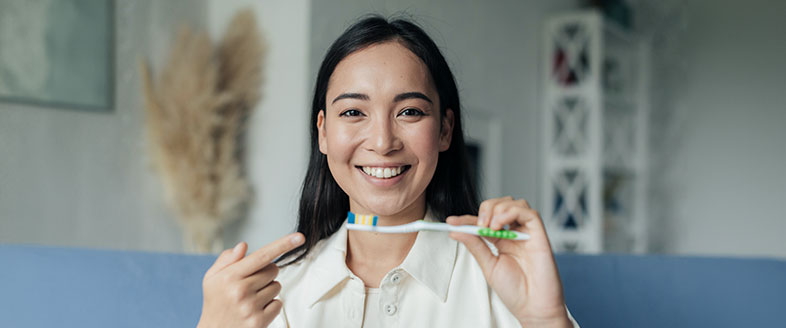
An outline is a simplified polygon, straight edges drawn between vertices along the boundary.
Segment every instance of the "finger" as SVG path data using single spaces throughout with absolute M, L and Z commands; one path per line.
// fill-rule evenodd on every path
M 281 284 L 277 281 L 272 281 L 267 285 L 256 293 L 256 303 L 260 305 L 260 309 L 264 308 L 267 305 L 277 296 L 278 296 L 282 288 Z
M 278 299 L 274 299 L 263 308 L 263 314 L 265 319 L 263 323 L 262 327 L 267 327 L 279 313 L 283 307 L 282 301 Z
M 205 275 L 207 276 L 212 275 L 219 271 L 220 271 L 229 265 L 236 262 L 241 259 L 245 255 L 247 248 L 247 244 L 244 242 L 240 242 L 232 249 L 228 249 L 223 251 L 219 256 L 211 267 L 207 271 Z
M 532 223 L 536 223 L 542 226 L 539 214 L 533 209 L 526 207 L 519 200 L 497 205 L 491 221 L 489 225 L 490 228 L 496 230 L 501 229 L 504 225 L 521 226 L 531 229 L 533 225 Z
M 533 249 L 550 249 L 550 244 L 542 221 L 537 211 L 520 207 L 511 207 L 508 211 L 495 217 L 490 227 L 491 229 L 500 228 L 505 225 L 509 225 L 511 229 L 529 234 L 532 240 L 524 244 Z M 515 241 L 498 241 L 493 242 L 500 252 L 510 252 L 523 245 Z
M 476 260 L 487 277 L 491 271 L 497 260 L 497 257 L 493 255 L 488 246 L 477 236 L 456 232 L 451 232 L 450 237 L 464 244 Z
M 478 220 L 478 217 L 471 215 L 463 215 L 461 216 L 451 216 L 447 218 L 446 219 L 446 223 L 447 223 L 451 225 L 476 225 Z
M 274 262 L 266 266 L 261 270 L 244 279 L 249 279 L 249 288 L 252 290 L 257 291 L 261 289 L 273 281 L 274 281 L 278 274 L 279 270 L 278 266 Z
M 507 196 L 506 197 L 490 199 L 482 202 L 479 208 L 478 218 L 477 225 L 480 226 L 487 227 L 491 217 L 494 208 L 498 203 L 511 200 L 514 198 Z
M 529 203 L 524 199 L 520 199 L 515 201 L 520 202 L 521 202 L 525 208 L 531 209 L 531 207 Z
M 517 210 L 521 205 L 512 200 L 508 201 L 499 203 L 495 206 L 488 227 L 494 230 L 498 230 L 502 229 L 506 225 L 508 225 L 514 222 L 517 222 L 516 219 L 519 214 Z
M 294 233 L 283 237 L 255 251 L 244 258 L 231 267 L 234 272 L 243 276 L 248 276 L 260 270 L 272 262 L 273 260 L 287 252 L 303 244 L 305 240 L 304 236 L 300 233 Z

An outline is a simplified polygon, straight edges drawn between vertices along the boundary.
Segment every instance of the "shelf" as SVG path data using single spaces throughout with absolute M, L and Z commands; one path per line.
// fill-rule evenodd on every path
M 544 212 L 554 250 L 590 253 L 606 250 L 621 251 L 643 250 L 642 245 L 646 245 L 646 235 L 639 231 L 645 219 L 647 176 L 644 170 L 645 164 L 640 152 L 647 149 L 636 149 L 646 142 L 647 112 L 648 108 L 640 84 L 647 68 L 641 55 L 643 39 L 634 32 L 620 27 L 617 23 L 602 19 L 595 10 L 554 17 L 548 24 L 545 33 L 559 48 L 547 47 L 544 66 L 551 67 L 559 64 L 563 74 L 572 73 L 583 66 L 575 66 L 577 56 L 582 56 L 589 67 L 579 76 L 582 84 L 567 86 L 556 83 L 554 76 L 546 76 L 544 83 L 546 96 L 543 104 L 545 129 L 543 138 L 544 168 L 542 193 L 545 204 L 553 204 L 554 209 Z M 576 111 L 577 106 L 563 106 L 564 99 L 570 97 L 583 104 L 580 111 Z M 575 230 L 568 220 L 578 217 L 581 213 Z M 586 33 L 572 33 L 580 29 Z

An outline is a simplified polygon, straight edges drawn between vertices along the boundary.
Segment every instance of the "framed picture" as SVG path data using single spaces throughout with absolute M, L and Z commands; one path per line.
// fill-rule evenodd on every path
M 0 0 L 0 101 L 36 104 L 46 106 L 108 111 L 112 109 L 114 100 L 113 26 L 114 4 L 112 0 Z

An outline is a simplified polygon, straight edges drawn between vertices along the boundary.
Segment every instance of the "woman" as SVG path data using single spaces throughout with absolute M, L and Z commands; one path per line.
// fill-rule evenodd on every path
M 561 284 L 547 236 L 538 213 L 524 201 L 508 197 L 486 200 L 479 205 L 468 173 L 457 88 L 452 73 L 436 45 L 420 28 L 404 20 L 389 21 L 377 16 L 364 19 L 347 29 L 329 49 L 318 74 L 312 108 L 312 151 L 300 203 L 298 231 L 244 257 L 248 246 L 244 243 L 222 253 L 204 277 L 204 303 L 200 326 L 291 327 L 335 326 L 340 327 L 485 327 L 489 326 L 570 327 L 575 325 L 564 304 Z M 530 241 L 491 240 L 498 255 L 478 236 L 457 233 L 429 232 L 390 234 L 346 230 L 346 212 L 378 215 L 378 225 L 400 225 L 420 219 L 444 220 L 453 225 L 473 224 L 498 230 L 505 226 L 531 234 Z M 274 261 L 285 263 L 280 270 Z

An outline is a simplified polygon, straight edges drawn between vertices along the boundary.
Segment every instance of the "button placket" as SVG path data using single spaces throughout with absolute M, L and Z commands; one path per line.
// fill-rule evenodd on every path
M 392 319 L 395 320 L 399 310 L 399 306 L 398 302 L 404 276 L 402 270 L 398 269 L 389 273 L 383 282 L 382 288 L 381 308 L 382 312 Z

